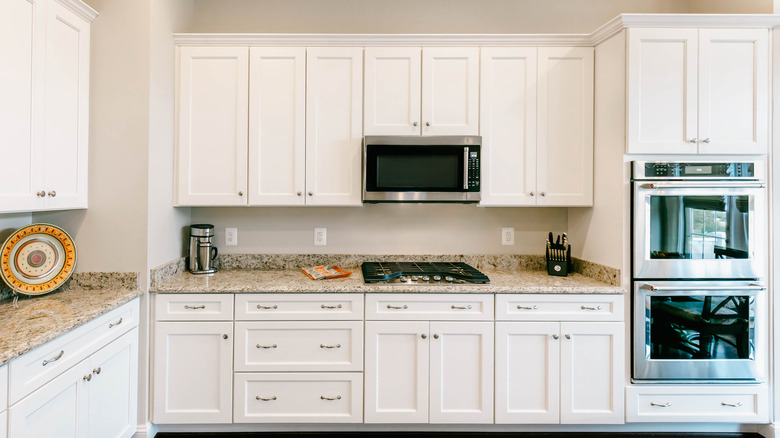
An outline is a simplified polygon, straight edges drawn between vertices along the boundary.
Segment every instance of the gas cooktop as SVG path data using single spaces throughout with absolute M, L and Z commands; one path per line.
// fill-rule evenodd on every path
M 466 263 L 458 262 L 364 262 L 361 267 L 365 284 L 395 284 L 418 285 L 454 284 L 489 284 L 489 278 L 484 274 Z

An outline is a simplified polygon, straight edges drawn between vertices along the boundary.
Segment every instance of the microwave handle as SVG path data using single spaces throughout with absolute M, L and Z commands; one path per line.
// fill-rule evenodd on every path
M 464 178 L 463 183 L 463 190 L 468 190 L 468 185 L 469 155 L 469 147 L 464 147 L 464 165 L 463 174 Z
M 641 289 L 645 289 L 651 291 L 692 291 L 696 290 L 713 291 L 731 290 L 752 291 L 757 291 L 766 290 L 766 286 L 758 283 L 752 283 L 746 286 L 656 286 L 652 284 L 646 283 L 639 287 Z
M 639 188 L 646 189 L 686 188 L 762 188 L 766 187 L 765 183 L 757 182 L 736 182 L 724 181 L 712 182 L 698 181 L 696 182 L 657 182 L 640 184 Z

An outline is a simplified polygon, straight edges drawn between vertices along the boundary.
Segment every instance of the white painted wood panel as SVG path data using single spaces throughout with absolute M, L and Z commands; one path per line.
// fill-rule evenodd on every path
M 422 52 L 422 135 L 479 135 L 479 47 L 425 47 Z
M 305 205 L 305 176 L 305 118 L 306 48 L 284 48 L 250 47 L 249 86 L 249 205 Z
M 155 324 L 155 336 L 153 374 L 154 378 L 153 401 L 153 422 L 160 424 L 232 423 L 233 335 L 233 322 L 160 322 Z
M 249 58 L 249 49 L 245 47 L 184 47 L 179 49 L 178 116 L 178 126 L 177 205 L 227 206 L 247 204 L 247 177 Z
M 698 29 L 651 28 L 643 29 L 630 28 L 628 32 L 628 136 L 627 153 L 646 154 L 692 154 L 697 152 L 698 128 L 697 88 L 698 78 Z
M 234 294 L 202 294 L 158 294 L 154 295 L 155 302 L 154 313 L 156 321 L 225 321 L 233 319 L 234 299 Z
M 234 370 L 239 371 L 363 371 L 363 321 L 335 321 L 301 322 L 294 322 L 236 322 L 235 327 L 235 351 Z
M 364 135 L 419 135 L 421 131 L 421 47 L 370 47 L 365 49 L 365 80 Z
M 540 294 L 497 294 L 496 299 L 496 320 L 535 321 L 623 321 L 625 310 L 624 303 L 626 298 L 622 295 Z
M 767 385 L 697 385 L 693 388 L 682 385 L 631 385 L 626 388 L 626 422 L 713 422 L 766 423 L 769 419 L 769 399 Z
M 8 365 L 0 366 L 0 411 L 5 411 L 8 405 Z
M 365 423 L 428 423 L 429 383 L 429 322 L 410 321 L 408 322 L 366 322 L 365 389 Z
M 767 153 L 768 129 L 768 31 L 764 29 L 699 29 L 699 139 L 699 153 L 746 154 L 763 154 Z
M 570 48 L 538 48 L 537 161 L 537 204 L 548 206 L 591 206 L 593 202 L 593 101 L 594 55 L 592 47 Z
M 496 349 L 495 353 L 496 385 L 495 419 L 497 424 L 559 423 L 560 418 L 559 410 L 560 398 L 560 324 L 556 322 L 508 323 L 498 322 L 496 326 Z
M 10 407 L 8 411 L 9 421 L 8 435 L 12 438 L 39 438 L 43 437 L 72 438 L 88 438 L 88 383 L 85 378 L 91 371 L 89 362 L 85 360 L 65 372 L 47 384 Z
M 43 75 L 45 63 L 45 42 L 43 30 L 45 25 L 45 13 L 43 1 L 7 0 L 0 3 L 0 50 L 3 66 L 0 70 L 0 130 L 1 135 L 0 150 L 5 165 L 0 173 L 0 212 L 27 211 L 43 208 L 44 199 L 36 196 L 36 192 L 44 190 L 43 173 L 39 164 L 42 158 L 43 122 L 42 114 L 43 104 Z
M 358 320 L 363 321 L 364 294 L 339 294 L 335 293 L 315 294 L 292 294 L 288 293 L 274 294 L 262 293 L 264 294 L 238 294 L 235 298 L 235 320 L 242 320 Z
M 362 92 L 363 48 L 322 48 L 307 49 L 306 154 L 306 205 L 362 206 Z
M 483 48 L 481 52 L 480 97 L 480 133 L 482 137 L 482 181 L 480 206 L 516 206 L 536 204 L 536 132 L 537 48 Z
M 430 327 L 430 423 L 465 423 L 493 424 L 494 322 L 431 322 Z
M 563 322 L 561 326 L 561 397 L 561 424 L 622 424 L 624 420 L 625 352 L 624 334 L 625 328 L 623 323 L 615 322 Z
M 235 379 L 234 423 L 362 423 L 362 374 L 358 373 L 237 373 Z
M 460 321 L 473 320 L 493 320 L 494 306 L 494 295 L 490 294 L 367 294 L 366 299 L 366 320 L 456 320 Z
M 46 66 L 44 86 L 44 154 L 43 169 L 45 173 L 46 209 L 87 208 L 88 172 L 90 26 L 87 22 L 56 1 L 49 1 L 46 10 Z
M 138 329 L 134 329 L 92 355 L 89 359 L 92 377 L 88 384 L 89 398 L 89 437 L 124 438 L 130 438 L 135 434 L 138 421 L 137 413 L 138 409 L 137 399 L 138 393 Z
M 8 422 L 8 415 L 7 411 L 4 411 L 0 412 L 0 437 L 5 438 L 7 438 Z

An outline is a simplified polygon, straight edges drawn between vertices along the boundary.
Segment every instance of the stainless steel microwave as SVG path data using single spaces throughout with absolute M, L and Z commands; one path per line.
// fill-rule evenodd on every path
M 481 136 L 365 136 L 363 152 L 363 201 L 368 203 L 389 202 L 440 202 L 473 203 L 480 201 L 480 178 Z

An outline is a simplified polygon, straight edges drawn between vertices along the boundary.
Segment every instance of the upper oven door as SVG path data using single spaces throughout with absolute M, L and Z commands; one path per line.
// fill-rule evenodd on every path
M 767 234 L 765 218 L 765 192 L 764 183 L 745 181 L 634 181 L 633 277 L 639 279 L 741 279 L 762 278 L 765 274 L 765 253 Z

